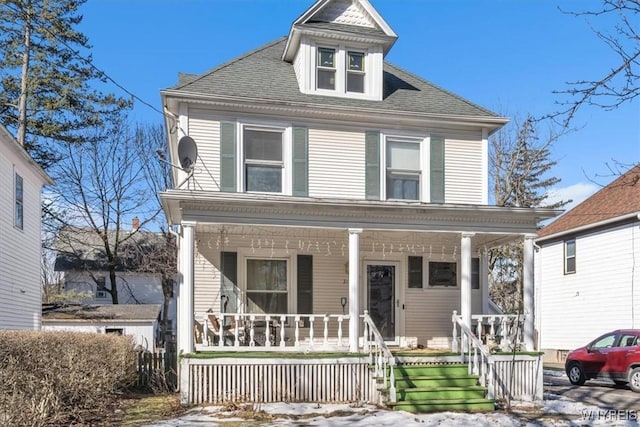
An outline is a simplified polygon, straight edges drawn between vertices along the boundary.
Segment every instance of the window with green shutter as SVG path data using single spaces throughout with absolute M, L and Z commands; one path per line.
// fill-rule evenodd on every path
M 370 131 L 365 133 L 365 195 L 367 200 L 380 200 L 380 132 L 374 131 Z
M 433 203 L 445 203 L 445 155 L 444 138 L 440 136 L 431 136 L 430 141 L 430 201 Z
M 304 127 L 293 127 L 293 156 L 292 163 L 293 167 L 292 180 L 293 180 L 292 191 L 293 196 L 308 197 L 308 130 Z
M 220 123 L 220 190 L 224 192 L 233 192 L 237 191 L 236 184 L 236 123 L 234 122 L 224 121 Z
M 313 314 L 313 259 L 312 255 L 297 255 L 297 314 Z

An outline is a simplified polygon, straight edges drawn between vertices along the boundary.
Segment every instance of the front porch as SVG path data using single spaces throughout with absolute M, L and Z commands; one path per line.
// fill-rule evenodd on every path
M 384 405 L 398 409 L 423 411 L 438 410 L 487 410 L 489 402 L 504 399 L 538 400 L 542 398 L 542 360 L 539 354 L 516 352 L 512 354 L 492 353 L 490 347 L 493 336 L 513 334 L 510 347 L 522 347 L 521 336 L 522 321 L 516 316 L 475 316 L 474 331 L 485 331 L 478 336 L 464 325 L 456 312 L 452 316 L 452 345 L 457 351 L 449 349 L 404 349 L 387 345 L 369 315 L 365 313 L 360 318 L 364 333 L 359 339 L 358 353 L 349 353 L 348 337 L 340 332 L 340 326 L 349 320 L 348 316 L 280 315 L 225 315 L 203 314 L 203 328 L 205 341 L 196 343 L 197 353 L 184 356 L 181 362 L 181 390 L 183 403 L 193 404 L 235 402 L 253 402 L 260 403 L 284 401 L 341 402 L 364 402 Z M 225 329 L 211 329 L 211 318 L 225 325 L 225 319 L 234 319 L 234 339 L 226 339 Z M 243 318 L 249 323 L 248 329 L 241 333 Z M 268 326 L 275 318 L 277 322 L 272 333 Z M 257 336 L 263 333 L 271 338 L 263 340 Z M 254 341 L 243 341 L 238 333 Z M 418 373 L 420 377 L 410 377 L 410 372 Z M 321 327 L 315 328 L 317 316 Z M 337 329 L 332 328 L 332 318 L 336 323 Z M 447 372 L 458 372 L 459 378 Z M 316 335 L 316 328 L 324 331 Z M 308 321 L 309 328 L 301 327 Z M 426 377 L 424 372 L 435 372 Z

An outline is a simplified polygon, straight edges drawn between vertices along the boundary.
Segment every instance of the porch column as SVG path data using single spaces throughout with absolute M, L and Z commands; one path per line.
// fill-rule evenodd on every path
M 530 351 L 534 350 L 534 327 L 535 323 L 534 314 L 534 252 L 534 241 L 535 235 L 524 235 L 523 254 L 523 311 L 525 318 L 523 328 L 523 340 L 526 350 Z
M 472 233 L 463 233 L 461 240 L 461 315 L 464 324 L 471 329 L 471 278 L 472 264 L 471 239 L 474 234 Z
M 360 256 L 359 243 L 359 237 L 363 230 L 361 229 L 349 229 L 349 313 L 350 317 L 349 324 L 349 342 L 350 352 L 354 353 L 358 352 L 359 346 L 359 279 L 360 275 L 359 270 L 359 260 Z
M 194 233 L 195 223 L 191 223 L 183 222 L 179 248 L 178 295 L 178 299 L 177 347 L 178 353 L 192 353 L 194 349 L 193 343 L 194 337 L 194 304 L 193 299 L 194 277 Z

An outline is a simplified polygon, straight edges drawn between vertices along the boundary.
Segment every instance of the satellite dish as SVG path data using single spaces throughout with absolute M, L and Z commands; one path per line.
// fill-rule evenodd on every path
M 194 139 L 188 136 L 183 136 L 178 143 L 178 155 L 180 164 L 182 169 L 186 171 L 190 171 L 193 167 L 197 158 L 197 147 Z

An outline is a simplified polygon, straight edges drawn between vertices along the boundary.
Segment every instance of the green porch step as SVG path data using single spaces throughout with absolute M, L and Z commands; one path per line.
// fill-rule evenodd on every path
M 402 410 L 415 413 L 422 412 L 455 411 L 495 411 L 495 400 L 485 399 L 487 388 L 478 385 L 478 376 L 470 375 L 466 364 L 430 364 L 395 365 L 394 370 L 397 402 L 387 402 L 388 406 L 395 410 Z
M 429 400 L 407 401 L 400 401 L 386 404 L 394 410 L 404 411 L 416 413 L 436 412 L 447 411 L 459 411 L 474 412 L 495 411 L 495 401 L 487 399 L 427 399 Z
M 438 387 L 416 388 L 399 388 L 396 392 L 397 399 L 401 401 L 443 400 L 462 399 L 484 399 L 486 392 L 486 388 L 481 386 L 473 386 L 471 387 Z

